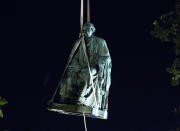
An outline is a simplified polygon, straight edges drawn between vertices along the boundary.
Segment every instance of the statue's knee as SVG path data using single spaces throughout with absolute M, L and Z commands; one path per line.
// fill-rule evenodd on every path
M 68 77 L 67 80 L 67 84 L 71 84 L 72 80 L 71 77 Z

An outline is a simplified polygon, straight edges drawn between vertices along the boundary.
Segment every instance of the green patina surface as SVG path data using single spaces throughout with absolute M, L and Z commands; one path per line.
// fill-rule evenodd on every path
M 79 105 L 73 105 L 61 104 L 53 103 L 50 108 L 51 109 L 57 109 L 62 110 L 66 112 L 70 112 L 79 113 L 83 112 L 86 113 L 91 113 L 92 112 L 92 108 L 90 107 Z
M 86 51 L 88 56 L 89 63 L 94 84 L 94 90 L 93 87 L 92 82 L 90 79 L 90 75 L 86 57 L 84 51 L 82 43 L 80 45 L 76 51 L 72 60 L 70 63 L 64 78 L 60 86 L 60 90 L 61 102 L 68 104 L 79 105 L 90 106 L 88 107 L 94 108 L 95 107 L 99 109 L 104 110 L 107 108 L 107 100 L 109 89 L 111 82 L 111 69 L 112 65 L 111 61 L 111 57 L 105 40 L 94 35 L 95 29 L 94 25 L 91 23 L 87 23 L 83 26 L 84 38 L 86 47 Z M 74 49 L 77 46 L 74 46 L 73 51 Z

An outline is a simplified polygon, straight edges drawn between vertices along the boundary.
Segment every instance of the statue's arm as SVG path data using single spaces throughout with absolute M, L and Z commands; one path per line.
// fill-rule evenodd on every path
M 108 48 L 105 40 L 101 40 L 101 45 L 100 43 L 99 47 L 98 56 L 99 54 L 98 64 L 105 64 L 105 62 L 111 62 L 111 57 L 110 56 L 109 49 Z

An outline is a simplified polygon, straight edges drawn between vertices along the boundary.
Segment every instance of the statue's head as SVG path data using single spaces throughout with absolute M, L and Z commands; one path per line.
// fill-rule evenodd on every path
M 84 24 L 83 29 L 83 31 L 86 37 L 91 37 L 92 35 L 95 31 L 96 30 L 93 24 L 89 22 L 85 23 L 87 24 Z

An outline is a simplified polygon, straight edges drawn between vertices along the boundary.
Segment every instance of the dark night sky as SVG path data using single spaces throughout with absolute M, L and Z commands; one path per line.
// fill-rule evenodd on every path
M 67 58 L 75 41 L 78 37 L 79 29 L 79 14 L 80 0 L 49 1 L 45 0 L 5 0 L 0 2 L 0 49 L 1 71 L 0 94 L 8 100 L 9 104 L 4 107 L 4 112 L 5 118 L 0 121 L 0 129 L 8 129 L 12 131 L 84 131 L 83 117 L 77 117 L 61 115 L 46 110 L 46 104 L 55 89 L 66 64 Z M 168 131 L 176 126 L 176 118 L 171 111 L 179 102 L 179 89 L 170 88 L 170 77 L 165 69 L 172 62 L 173 58 L 172 46 L 169 44 L 163 44 L 157 39 L 150 37 L 150 31 L 152 27 L 152 22 L 161 15 L 170 11 L 173 7 L 174 1 L 170 0 L 141 0 L 136 1 L 132 0 L 127 1 L 91 0 L 91 9 L 92 21 L 96 27 L 96 35 L 105 39 L 108 45 L 113 60 L 112 77 L 112 82 L 109 99 L 109 120 L 87 119 L 88 131 Z

